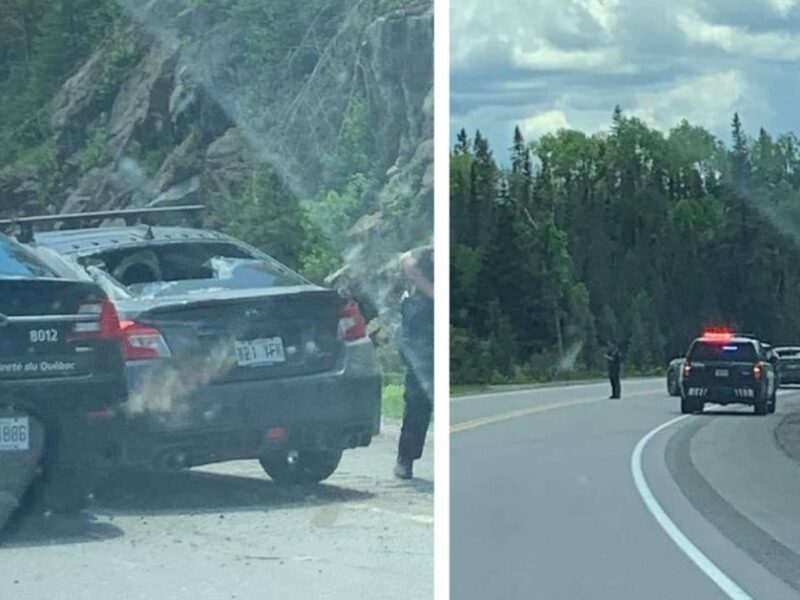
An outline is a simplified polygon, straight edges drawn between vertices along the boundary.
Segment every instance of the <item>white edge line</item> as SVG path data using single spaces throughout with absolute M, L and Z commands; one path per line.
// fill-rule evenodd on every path
M 633 477 L 637 490 L 646 506 L 660 526 L 673 541 L 705 575 L 709 577 L 729 598 L 737 600 L 753 600 L 750 596 L 721 570 L 690 541 L 668 516 L 656 499 L 645 479 L 642 467 L 642 457 L 644 448 L 650 439 L 666 428 L 690 416 L 683 415 L 668 421 L 653 429 L 640 439 L 635 448 L 631 457 L 631 468 Z

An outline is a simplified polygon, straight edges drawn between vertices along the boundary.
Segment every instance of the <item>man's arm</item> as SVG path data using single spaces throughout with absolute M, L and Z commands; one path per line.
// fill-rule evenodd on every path
M 434 291 L 433 282 L 428 279 L 418 266 L 418 260 L 423 251 L 432 251 L 432 247 L 420 248 L 404 253 L 400 258 L 400 264 L 403 271 L 415 287 L 433 299 Z

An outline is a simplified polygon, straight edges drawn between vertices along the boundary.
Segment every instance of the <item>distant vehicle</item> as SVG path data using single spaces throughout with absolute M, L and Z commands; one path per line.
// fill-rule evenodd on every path
M 357 304 L 332 290 L 316 286 L 265 253 L 229 236 L 204 229 L 133 225 L 63 230 L 26 235 L 40 248 L 48 248 L 93 275 L 108 291 L 121 318 L 130 406 L 137 427 L 125 438 L 124 464 L 166 470 L 239 459 L 257 458 L 268 475 L 278 483 L 315 484 L 333 474 L 345 449 L 368 446 L 381 427 L 381 372 L 374 347 L 367 334 L 365 320 Z M 165 210 L 100 212 L 105 217 L 127 218 Z M 61 216 L 56 220 L 79 220 L 87 215 Z
M 780 381 L 781 385 L 790 384 L 800 384 L 800 347 L 791 346 L 775 347 L 774 351 L 778 358 L 779 371 Z
M 774 363 L 769 360 L 768 347 L 756 338 L 737 334 L 727 331 L 709 331 L 692 342 L 683 366 L 681 386 L 681 413 L 702 412 L 705 403 L 730 404 L 747 404 L 753 406 L 756 414 L 764 415 L 775 411 L 778 382 Z
M 669 364 L 666 375 L 667 386 L 667 390 L 670 396 L 676 397 L 680 396 L 680 380 L 684 362 L 686 358 L 680 357 L 672 360 Z
M 119 453 L 111 423 L 115 411 L 127 396 L 120 340 L 120 325 L 116 310 L 104 291 L 88 277 L 60 269 L 17 242 L 0 234 L 0 454 L 19 456 L 44 447 L 42 478 L 35 483 L 37 500 L 44 503 L 44 508 L 59 511 L 72 511 L 81 509 L 96 480 Z

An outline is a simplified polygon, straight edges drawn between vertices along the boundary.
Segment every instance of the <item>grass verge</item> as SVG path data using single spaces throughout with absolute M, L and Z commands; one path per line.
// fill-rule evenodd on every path
M 399 383 L 388 383 L 383 386 L 382 397 L 382 415 L 394 418 L 402 418 L 404 407 L 404 403 L 403 394 L 405 389 L 403 384 Z

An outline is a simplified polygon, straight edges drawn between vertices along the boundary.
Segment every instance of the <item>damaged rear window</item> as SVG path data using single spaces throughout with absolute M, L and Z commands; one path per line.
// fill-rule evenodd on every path
M 97 254 L 83 259 L 84 266 L 102 269 L 133 294 L 139 296 L 163 296 L 196 293 L 217 289 L 223 290 L 265 288 L 301 285 L 307 283 L 303 278 L 269 256 L 259 254 L 237 244 L 225 242 L 203 242 L 187 243 L 181 242 L 122 249 Z

